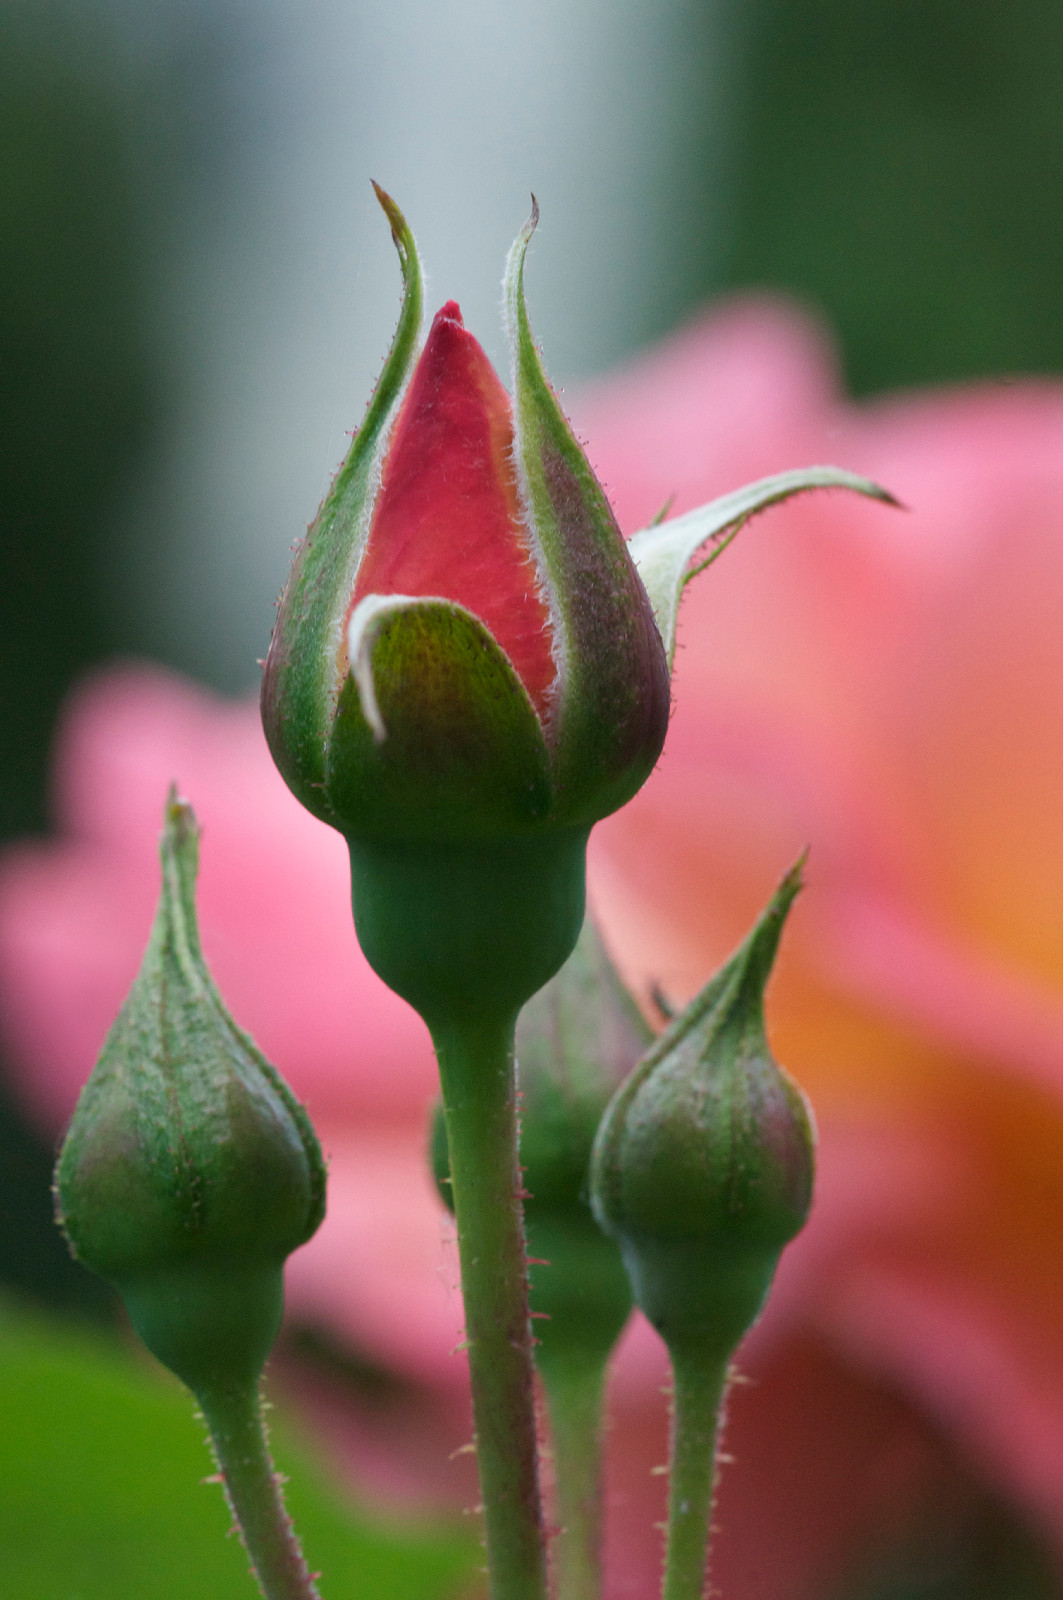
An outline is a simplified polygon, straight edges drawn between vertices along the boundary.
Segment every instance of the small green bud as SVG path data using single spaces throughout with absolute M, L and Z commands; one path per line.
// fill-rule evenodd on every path
M 652 1040 L 652 1034 L 614 968 L 589 915 L 574 951 L 557 975 L 522 1008 L 516 1031 L 517 1076 L 520 1095 L 520 1157 L 526 1193 L 524 1213 L 528 1245 L 532 1310 L 536 1314 L 537 1360 L 540 1365 L 586 1357 L 604 1359 L 631 1312 L 631 1292 L 617 1246 L 603 1234 L 591 1214 L 588 1191 L 589 1162 L 600 1117 L 609 1100 Z M 445 1127 L 441 1106 L 437 1106 L 432 1123 L 431 1156 L 436 1180 L 445 1203 L 452 1207 Z
M 804 1226 L 811 1204 L 815 1144 L 811 1110 L 801 1090 L 772 1060 L 764 1030 L 763 995 L 787 912 L 800 887 L 800 865 L 788 875 L 747 940 L 667 1030 L 615 1096 L 602 1121 L 592 1162 L 591 1199 L 599 1223 L 619 1243 L 637 1302 L 672 1350 L 690 1350 L 725 1361 L 761 1311 L 783 1246 Z
M 597 1127 L 606 1105 L 652 1040 L 652 1033 L 610 961 L 590 915 L 572 955 L 556 977 L 527 1004 L 519 1018 L 516 1039 L 518 1085 L 521 1093 L 520 1159 L 524 1172 L 532 1309 L 543 1315 L 536 1325 L 539 1365 L 567 1358 L 581 1344 L 591 1352 L 612 1347 L 631 1311 L 631 1294 L 616 1246 L 597 1226 L 589 1206 L 589 1165 Z
M 59 1157 L 55 1183 L 57 1217 L 77 1258 L 119 1288 L 136 1329 L 155 1355 L 197 1393 L 257 1377 L 275 1339 L 283 1307 L 283 1264 L 288 1254 L 311 1237 L 325 1214 L 325 1170 L 313 1127 L 288 1087 L 226 1011 L 201 954 L 194 901 L 199 833 L 191 808 L 170 791 L 161 842 L 162 890 L 144 961 L 81 1096 Z

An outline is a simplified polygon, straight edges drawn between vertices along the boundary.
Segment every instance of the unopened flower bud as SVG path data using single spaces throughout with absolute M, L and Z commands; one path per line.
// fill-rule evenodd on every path
M 571 957 L 555 978 L 525 1006 L 518 1023 L 516 1040 L 518 1085 L 521 1093 L 520 1157 L 524 1175 L 532 1309 L 542 1315 L 536 1326 L 539 1365 L 568 1360 L 581 1348 L 604 1355 L 615 1342 L 631 1310 L 631 1293 L 616 1245 L 602 1233 L 589 1207 L 589 1164 L 595 1136 L 604 1108 L 652 1040 L 651 1031 L 624 987 L 589 916 Z
M 198 1394 L 257 1376 L 276 1337 L 283 1306 L 282 1270 L 286 1256 L 312 1236 L 324 1214 L 326 1172 L 309 1118 L 282 1079 L 229 1016 L 205 964 L 200 947 L 194 899 L 199 833 L 190 807 L 170 793 L 161 843 L 162 892 L 142 966 L 78 1103 L 56 1170 L 57 1215 L 76 1257 L 120 1289 L 135 1327 L 154 1354 Z
M 811 1203 L 814 1165 L 814 1134 L 810 1108 L 801 1090 L 772 1060 L 764 1028 L 763 995 L 785 918 L 800 885 L 799 867 L 788 875 L 747 940 L 663 1035 L 616 1095 L 601 1123 L 592 1163 L 592 1203 L 600 1224 L 620 1244 L 636 1301 L 673 1351 L 689 1349 L 725 1361 L 762 1308 L 782 1249 L 804 1225 Z
M 303 803 L 350 838 L 384 842 L 499 838 L 554 827 L 588 826 L 629 799 L 651 770 L 663 742 L 669 710 L 669 671 L 651 607 L 610 507 L 546 380 L 529 328 L 523 293 L 523 264 L 538 209 L 513 248 L 504 284 L 515 388 L 512 401 L 452 300 L 442 307 L 419 351 L 422 287 L 415 242 L 398 207 L 378 189 L 400 254 L 406 290 L 398 331 L 370 408 L 296 561 L 280 606 L 263 681 L 262 706 L 267 737 L 281 772 Z
M 571 949 L 583 917 L 584 848 L 591 825 L 633 797 L 661 751 L 669 714 L 669 667 L 650 603 L 606 498 L 547 381 L 529 328 L 523 289 L 524 258 L 538 210 L 512 247 L 504 287 L 513 376 L 512 400 L 452 300 L 440 308 L 421 348 L 422 278 L 414 239 L 395 202 L 378 190 L 401 260 L 406 289 L 398 329 L 369 411 L 297 557 L 278 611 L 262 684 L 263 724 L 275 762 L 298 799 L 349 840 L 356 928 L 366 956 L 382 977 L 419 1010 L 433 1029 L 488 1010 L 509 1016 L 553 975 Z

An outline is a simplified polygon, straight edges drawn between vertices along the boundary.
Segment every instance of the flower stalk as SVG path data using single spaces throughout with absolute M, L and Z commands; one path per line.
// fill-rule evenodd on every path
M 673 1407 L 670 1445 L 666 1556 L 662 1600 L 703 1600 L 708 1557 L 717 1450 L 727 1378 L 727 1365 L 696 1347 L 671 1346 L 673 1376 Z
M 602 1408 L 609 1350 L 596 1359 L 539 1363 L 549 1408 L 558 1531 L 552 1550 L 558 1600 L 601 1600 L 603 1527 L 602 1480 Z
M 597 1600 L 601 1593 L 601 1405 L 608 1360 L 632 1308 L 631 1294 L 619 1252 L 594 1221 L 587 1199 L 588 1166 L 595 1133 L 604 1107 L 653 1037 L 611 963 L 589 915 L 573 953 L 555 977 L 522 1009 L 516 1033 L 517 1081 L 520 1098 L 520 1158 L 524 1190 L 524 1219 L 528 1248 L 534 1360 L 545 1392 L 551 1441 L 554 1491 L 549 1566 L 558 1600 Z M 433 1120 L 431 1147 L 433 1167 L 444 1204 L 454 1205 L 446 1127 L 440 1106 Z
M 486 1530 L 491 1600 L 546 1600 L 546 1574 L 537 1459 L 532 1356 L 520 1169 L 517 1154 L 517 1109 L 511 1022 L 437 1031 L 435 1041 L 440 1071 L 459 1250 L 477 1453 Z
M 269 1449 L 259 1385 L 255 1383 L 200 1391 L 197 1397 L 205 1420 L 227 1500 L 265 1600 L 320 1600 L 320 1595 L 305 1560 L 283 1501 L 280 1476 L 275 1472 Z

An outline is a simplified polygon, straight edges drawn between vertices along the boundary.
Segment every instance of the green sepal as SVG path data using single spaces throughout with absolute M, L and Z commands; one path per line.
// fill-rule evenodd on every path
M 525 1203 L 531 1307 L 536 1314 L 536 1362 L 549 1384 L 556 1374 L 605 1361 L 629 1318 L 632 1302 L 630 1287 L 617 1244 L 602 1232 L 589 1206 L 589 1166 L 598 1124 L 610 1099 L 652 1041 L 652 1032 L 625 988 L 603 944 L 592 915 L 588 914 L 575 950 L 555 978 L 524 1006 L 516 1032 L 517 1079 L 521 1097 L 520 1156 L 528 1198 Z
M 325 784 L 328 802 L 344 820 L 344 833 L 365 840 L 485 839 L 529 831 L 550 813 L 552 793 L 547 750 L 536 711 L 508 658 L 482 622 L 454 601 L 396 595 L 369 595 L 360 602 L 351 617 L 348 640 L 351 669 L 340 698 L 329 747 Z
M 253 1371 L 276 1336 L 282 1298 L 281 1271 L 286 1256 L 312 1236 L 325 1214 L 325 1169 L 313 1127 L 287 1085 L 227 1013 L 201 955 L 194 900 L 199 838 L 191 808 L 170 793 L 161 845 L 163 887 L 144 961 L 77 1106 L 56 1167 L 56 1214 L 79 1261 L 116 1285 L 153 1352 L 193 1387 L 217 1374 Z M 233 1305 L 233 1284 L 244 1281 L 245 1291 Z
M 396 334 L 362 423 L 297 555 L 280 603 L 264 671 L 261 696 L 263 722 L 272 755 L 286 782 L 304 806 L 325 822 L 338 826 L 328 804 L 325 780 L 328 736 L 347 674 L 345 623 L 357 572 L 365 547 L 391 428 L 423 342 L 423 277 L 414 238 L 400 210 L 377 184 L 373 186 L 389 221 L 403 274 L 404 295 Z
M 555 720 L 548 731 L 561 802 L 558 820 L 590 823 L 625 804 L 645 780 L 659 756 L 667 726 L 670 700 L 667 668 L 649 604 L 610 505 L 549 384 L 531 331 L 524 294 L 524 265 L 528 245 L 539 218 L 534 196 L 532 213 L 510 251 L 502 286 L 505 318 L 511 348 L 516 460 L 528 525 L 544 575 L 543 586 L 555 619 L 560 691 Z
M 657 522 L 633 535 L 627 547 L 647 592 L 671 668 L 675 651 L 677 616 L 685 585 L 718 557 L 750 517 L 798 493 L 816 489 L 844 488 L 893 506 L 900 504 L 890 493 L 872 481 L 837 468 L 822 466 L 787 471 L 758 481 L 675 518 Z M 715 545 L 701 561 L 691 566 L 695 554 L 711 540 Z
M 801 1090 L 772 1060 L 764 1028 L 763 995 L 787 913 L 800 887 L 800 865 L 787 875 L 747 940 L 664 1033 L 614 1097 L 599 1128 L 592 1161 L 591 1196 L 596 1218 L 621 1248 L 637 1303 L 668 1343 L 725 1361 L 762 1308 L 782 1249 L 804 1224 L 811 1204 L 815 1141 L 811 1110 Z
M 595 925 L 593 914 L 588 913 L 574 951 L 556 976 L 524 1006 L 517 1024 L 516 1045 L 518 1084 L 521 1095 L 521 1161 L 533 1209 L 572 1210 L 591 1222 L 588 1190 L 589 1162 L 598 1125 L 608 1102 L 653 1041 L 653 1033 L 616 971 Z

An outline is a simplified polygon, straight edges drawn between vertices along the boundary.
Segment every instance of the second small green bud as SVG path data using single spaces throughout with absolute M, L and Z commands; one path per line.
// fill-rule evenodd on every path
M 700 1358 L 725 1362 L 761 1311 L 782 1249 L 805 1225 L 812 1199 L 815 1139 L 811 1110 L 801 1089 L 773 1060 L 764 1030 L 763 995 L 786 916 L 800 886 L 800 867 L 792 870 L 745 942 L 679 1017 L 675 1019 L 613 1099 L 597 1132 L 590 1191 L 597 1221 L 619 1244 L 637 1303 L 671 1349 L 697 1352 Z

